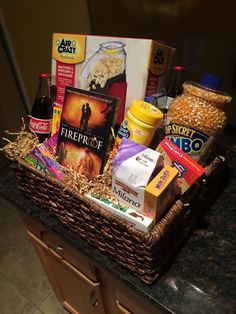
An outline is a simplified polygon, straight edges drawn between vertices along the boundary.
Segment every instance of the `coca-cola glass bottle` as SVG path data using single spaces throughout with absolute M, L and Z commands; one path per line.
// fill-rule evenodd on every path
M 51 130 L 52 115 L 53 111 L 52 102 L 50 92 L 51 78 L 50 74 L 46 73 L 41 73 L 39 76 L 39 83 L 37 92 L 35 100 L 32 107 L 31 112 L 29 123 L 29 130 L 34 133 L 38 136 L 40 143 L 50 136 Z

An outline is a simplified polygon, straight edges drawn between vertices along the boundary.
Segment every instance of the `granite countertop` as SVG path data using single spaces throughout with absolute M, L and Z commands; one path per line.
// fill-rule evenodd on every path
M 230 173 L 229 182 L 217 199 L 192 232 L 191 236 L 186 244 L 177 255 L 171 265 L 166 271 L 160 279 L 151 285 L 146 285 L 128 271 L 97 250 L 64 227 L 57 219 L 37 207 L 17 190 L 14 177 L 12 173 L 8 171 L 3 171 L 0 180 L 0 194 L 18 206 L 25 210 L 36 219 L 64 237 L 67 241 L 92 258 L 95 264 L 107 270 L 149 301 L 153 304 L 160 304 L 171 312 L 178 313 L 189 313 L 193 314 L 208 313 L 236 313 L 236 282 L 235 278 L 236 268 L 236 240 L 235 236 L 236 226 L 236 150 L 235 145 L 236 133 L 234 128 L 226 128 L 222 141 L 229 147 L 229 159 Z

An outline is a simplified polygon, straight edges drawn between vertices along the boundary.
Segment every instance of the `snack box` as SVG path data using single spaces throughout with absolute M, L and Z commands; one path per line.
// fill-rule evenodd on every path
M 164 159 L 164 165 L 170 165 L 176 168 L 179 172 L 179 177 L 178 182 L 180 186 L 183 193 L 187 191 L 196 181 L 202 177 L 205 171 L 203 167 L 201 166 L 194 160 L 177 147 L 173 142 L 166 138 L 161 141 L 156 150 L 163 155 Z
M 163 166 L 163 158 L 161 154 L 156 151 L 134 142 L 123 137 L 117 153 L 112 163 L 112 191 L 115 198 L 119 203 L 127 207 L 131 208 L 140 213 L 142 213 L 144 209 L 144 198 L 145 188 L 150 181 Z
M 153 225 L 154 221 L 152 218 L 144 216 L 143 214 L 139 213 L 134 210 L 130 208 L 127 208 L 122 206 L 116 202 L 116 203 L 104 198 L 98 197 L 96 195 L 92 195 L 88 194 L 87 197 L 88 198 L 98 205 L 119 217 L 121 217 L 128 221 L 131 225 L 139 230 L 144 232 L 146 233 L 151 230 L 151 229 Z
M 59 106 L 63 106 L 64 93 L 66 85 L 67 86 L 93 91 L 120 99 L 120 103 L 117 121 L 118 126 L 122 122 L 126 111 L 129 107 L 132 100 L 137 99 L 142 99 L 162 90 L 165 86 L 170 74 L 176 49 L 169 46 L 161 42 L 149 39 L 142 39 L 88 35 L 58 33 L 54 33 L 52 40 L 52 84 L 56 84 L 57 92 L 56 102 Z
M 52 121 L 51 136 L 52 136 L 58 132 L 59 130 L 61 118 L 62 111 L 62 107 L 58 105 L 55 105 L 53 108 L 53 117 Z
M 142 213 L 146 216 L 149 217 L 155 221 L 155 222 L 159 220 L 174 201 L 175 198 L 178 193 L 177 183 L 178 175 L 178 170 L 168 165 L 167 164 L 156 176 L 148 185 L 145 190 L 144 212 Z

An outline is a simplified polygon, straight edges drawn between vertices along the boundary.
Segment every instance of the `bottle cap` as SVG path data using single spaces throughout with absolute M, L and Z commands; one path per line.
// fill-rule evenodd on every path
M 49 78 L 52 76 L 48 73 L 42 72 L 44 73 L 40 73 L 39 77 L 44 78 Z
M 220 89 L 223 82 L 223 78 L 206 73 L 204 73 L 201 78 L 200 83 L 201 84 L 209 88 L 214 90 L 218 90 Z
M 150 96 L 145 96 L 144 99 L 144 101 L 154 105 L 154 101 L 155 101 L 154 97 Z
M 131 114 L 137 119 L 144 123 L 146 123 L 152 126 L 156 127 L 159 122 L 163 117 L 163 113 L 157 108 L 149 103 L 142 100 L 133 100 L 129 109 L 130 114 Z

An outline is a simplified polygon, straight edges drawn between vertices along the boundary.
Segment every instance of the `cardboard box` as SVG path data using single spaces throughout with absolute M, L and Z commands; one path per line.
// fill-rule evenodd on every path
M 106 199 L 97 197 L 94 195 L 87 194 L 87 198 L 88 198 L 101 207 L 119 217 L 123 218 L 128 221 L 131 225 L 139 230 L 144 232 L 146 233 L 151 230 L 154 220 L 141 214 L 130 208 L 127 208 L 123 207 L 119 204 Z
M 166 138 L 162 140 L 156 149 L 160 153 L 161 153 L 164 158 L 164 165 L 170 165 L 176 168 L 179 172 L 178 181 L 182 191 L 182 193 L 186 192 L 196 181 L 202 177 L 206 170 L 201 166 L 194 160 L 177 147 L 173 142 Z
M 112 163 L 112 191 L 115 198 L 120 204 L 123 204 L 127 207 L 131 208 L 140 213 L 144 212 L 144 201 L 145 189 L 150 181 L 163 165 L 163 158 L 161 154 L 144 146 L 123 137 L 117 153 Z
M 51 136 L 52 136 L 58 132 L 59 130 L 61 118 L 62 111 L 62 107 L 57 105 L 53 107 L 53 117 L 52 121 Z
M 165 166 L 157 175 L 148 185 L 145 190 L 144 215 L 154 219 L 155 222 L 161 218 L 165 212 L 173 202 L 178 192 L 177 185 L 178 173 L 177 169 L 170 166 Z
M 137 99 L 142 99 L 162 90 L 165 86 L 173 64 L 175 49 L 163 43 L 149 39 L 141 39 L 114 37 L 87 35 L 65 34 L 53 33 L 52 50 L 52 84 L 55 84 L 57 88 L 57 97 L 56 102 L 59 106 L 63 106 L 64 91 L 66 86 L 76 87 L 82 89 L 89 90 L 112 96 L 120 99 L 120 106 L 116 124 L 120 124 L 123 120 L 125 112 L 129 107 L 132 100 Z

